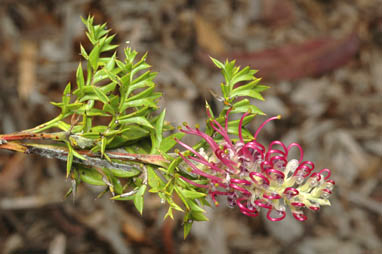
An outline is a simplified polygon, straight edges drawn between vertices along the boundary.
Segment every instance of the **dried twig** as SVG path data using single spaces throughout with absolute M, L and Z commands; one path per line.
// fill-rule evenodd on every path
M 141 168 L 135 163 L 145 163 L 149 164 L 160 165 L 166 161 L 163 157 L 159 155 L 155 155 L 133 154 L 114 151 L 110 151 L 106 153 L 113 161 L 109 161 L 100 157 L 100 154 L 90 152 L 89 150 L 82 150 L 78 151 L 86 160 L 82 160 L 78 158 L 74 158 L 72 162 L 82 164 L 88 166 L 100 167 L 113 168 L 129 171 Z M 35 154 L 39 155 L 43 157 L 52 158 L 56 158 L 60 160 L 67 161 L 68 148 L 56 145 L 29 144 L 25 144 L 13 142 L 8 142 L 6 143 L 0 144 L 0 149 L 5 149 L 13 151 L 21 152 L 29 154 Z

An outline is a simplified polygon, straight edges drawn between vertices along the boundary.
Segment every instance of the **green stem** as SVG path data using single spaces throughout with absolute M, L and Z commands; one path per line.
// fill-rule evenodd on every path
M 25 130 L 22 132 L 29 132 L 38 133 L 53 127 L 54 125 L 55 124 L 60 121 L 64 118 L 64 115 L 61 114 L 59 115 L 53 119 L 47 122 L 30 129 Z

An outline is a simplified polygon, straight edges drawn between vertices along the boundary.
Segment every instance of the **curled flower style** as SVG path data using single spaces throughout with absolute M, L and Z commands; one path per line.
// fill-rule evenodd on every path
M 229 135 L 227 130 L 229 110 L 227 113 L 224 127 L 214 119 L 209 122 L 214 131 L 222 136 L 222 141 L 216 141 L 198 128 L 192 128 L 187 125 L 181 131 L 187 134 L 195 135 L 204 139 L 211 148 L 211 152 L 197 151 L 179 140 L 176 141 L 189 151 L 191 155 L 179 154 L 195 176 L 208 179 L 208 184 L 200 184 L 185 177 L 181 176 L 183 180 L 200 188 L 207 189 L 209 194 L 215 205 L 219 205 L 217 196 L 226 196 L 229 207 L 237 206 L 243 214 L 254 218 L 259 215 L 260 210 L 266 210 L 266 217 L 272 221 L 279 221 L 285 218 L 288 207 L 294 218 L 302 222 L 308 218 L 303 212 L 304 207 L 317 212 L 322 205 L 331 205 L 328 199 L 336 182 L 330 179 L 331 171 L 326 168 L 313 173 L 315 167 L 312 161 L 303 161 L 303 149 L 299 144 L 293 143 L 287 146 L 280 141 L 272 141 L 267 147 L 260 143 L 256 139 L 261 129 L 269 122 L 281 116 L 272 117 L 263 122 L 256 131 L 253 140 L 245 142 L 242 135 L 243 120 L 249 113 L 242 114 L 238 127 L 239 141 L 233 142 Z M 300 154 L 298 159 L 288 157 L 292 149 L 297 149 Z

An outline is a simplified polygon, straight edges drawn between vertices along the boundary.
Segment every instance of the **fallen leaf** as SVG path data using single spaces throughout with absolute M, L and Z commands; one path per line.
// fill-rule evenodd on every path
M 221 37 L 216 31 L 215 27 L 201 16 L 199 15 L 195 15 L 194 18 L 194 22 L 197 38 L 197 42 L 199 46 L 200 47 L 206 50 L 212 55 L 220 55 L 224 53 L 225 52 L 225 48 L 224 41 Z
M 19 73 L 18 82 L 18 93 L 21 99 L 25 101 L 35 88 L 36 82 L 36 71 L 37 51 L 37 47 L 35 43 L 31 41 L 27 40 L 22 43 L 21 50 L 19 57 L 20 57 L 18 68 Z
M 309 40 L 302 43 L 285 45 L 278 48 L 269 49 L 253 52 L 248 52 L 228 53 L 217 57 L 221 60 L 227 59 L 236 59 L 237 64 L 243 66 L 251 66 L 259 71 L 257 76 L 262 77 L 266 80 L 278 81 L 285 80 L 294 80 L 306 77 L 313 77 L 325 74 L 336 69 L 350 61 L 358 51 L 360 46 L 360 41 L 357 34 L 354 32 L 341 39 L 336 39 L 325 37 Z M 202 61 L 210 63 L 207 53 L 199 52 L 199 56 Z

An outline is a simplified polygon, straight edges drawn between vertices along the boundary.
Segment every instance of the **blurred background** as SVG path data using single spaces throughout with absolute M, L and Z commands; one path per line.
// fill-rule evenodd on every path
M 253 102 L 270 116 L 281 114 L 282 119 L 267 126 L 262 132 L 263 142 L 278 139 L 286 143 L 298 142 L 305 148 L 305 159 L 315 161 L 317 168 L 329 167 L 336 184 L 331 207 L 323 207 L 319 213 L 307 212 L 309 219 L 302 224 L 289 216 L 282 222 L 268 222 L 264 217 L 250 218 L 241 214 L 238 209 L 230 209 L 223 206 L 208 210 L 209 222 L 196 223 L 187 239 L 183 241 L 182 215 L 177 213 L 175 220 L 163 220 L 166 209 L 155 195 L 146 194 L 143 216 L 139 216 L 132 202 L 111 202 L 108 195 L 96 200 L 99 189 L 81 185 L 76 202 L 63 198 L 71 183 L 65 180 L 65 163 L 0 150 L 0 253 L 8 254 L 115 253 L 259 253 L 263 254 L 316 253 L 382 253 L 382 167 L 382 0 L 181 0 L 155 1 L 69 0 L 65 1 L 43 0 L 0 0 L 0 133 L 8 133 L 32 127 L 50 119 L 59 112 L 48 102 L 59 101 L 66 82 L 75 80 L 75 72 L 79 59 L 79 44 L 89 47 L 80 18 L 92 14 L 97 22 L 107 22 L 113 33 L 118 33 L 115 42 L 123 46 L 126 41 L 139 52 L 149 51 L 148 61 L 158 73 L 156 81 L 164 97 L 161 102 L 167 109 L 167 119 L 176 125 L 186 121 L 191 124 L 205 122 L 204 100 L 208 100 L 217 109 L 220 105 L 211 94 L 210 90 L 218 91 L 222 76 L 210 63 L 208 55 L 221 59 L 236 59 L 241 66 L 249 65 L 259 70 L 257 76 L 263 77 L 263 83 L 272 87 L 265 92 L 265 102 Z M 252 131 L 266 118 L 258 117 L 251 125 Z

